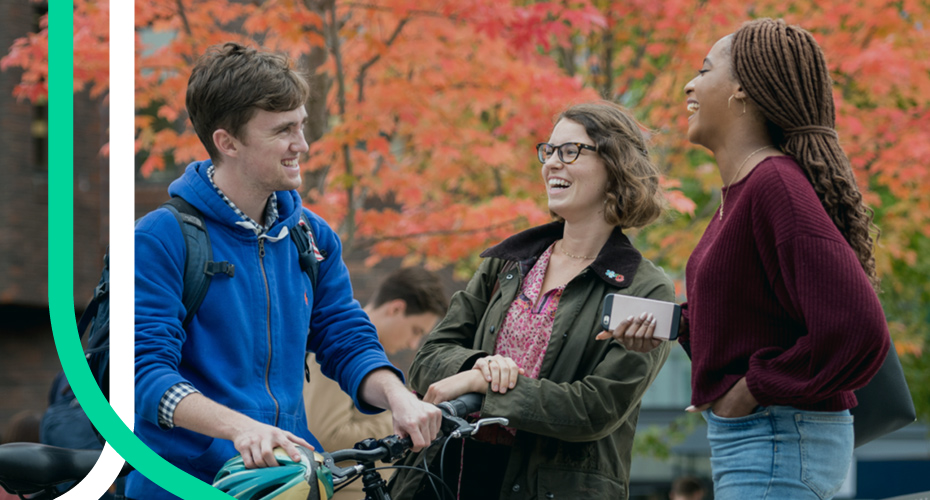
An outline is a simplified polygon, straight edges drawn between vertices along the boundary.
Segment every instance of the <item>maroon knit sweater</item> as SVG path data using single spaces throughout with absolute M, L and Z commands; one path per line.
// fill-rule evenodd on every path
M 882 308 L 854 252 L 830 219 L 795 159 L 786 156 L 766 158 L 743 179 L 727 188 L 723 221 L 716 212 L 686 266 L 687 303 L 684 308 L 685 328 L 680 340 L 692 359 L 692 405 L 699 405 L 720 399 L 743 375 L 759 405 L 786 405 L 806 410 L 837 411 L 854 407 L 857 403 L 852 391 L 865 385 L 880 368 L 891 342 Z

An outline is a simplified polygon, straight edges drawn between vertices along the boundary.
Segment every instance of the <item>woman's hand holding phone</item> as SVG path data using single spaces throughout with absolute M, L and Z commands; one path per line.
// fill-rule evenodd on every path
M 610 331 L 602 331 L 596 337 L 597 340 L 614 339 L 621 343 L 629 350 L 643 353 L 648 352 L 662 344 L 662 340 L 654 338 L 656 323 L 655 315 L 645 312 L 638 316 L 630 316 L 625 319 L 621 320 L 614 330 Z

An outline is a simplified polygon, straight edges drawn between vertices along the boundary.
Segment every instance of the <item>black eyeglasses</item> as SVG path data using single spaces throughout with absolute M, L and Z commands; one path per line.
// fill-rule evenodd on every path
M 572 142 L 562 144 L 557 146 L 549 143 L 543 143 L 536 144 L 537 158 L 541 163 L 545 163 L 557 149 L 559 158 L 564 164 L 570 164 L 576 161 L 580 155 L 582 149 L 586 149 L 597 152 L 597 147 L 585 144 Z

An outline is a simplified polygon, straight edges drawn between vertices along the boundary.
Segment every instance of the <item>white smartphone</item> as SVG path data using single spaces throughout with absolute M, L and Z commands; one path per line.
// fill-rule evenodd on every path
M 637 317 L 644 313 L 649 313 L 654 315 L 656 319 L 654 338 L 666 340 L 675 340 L 678 335 L 681 307 L 675 303 L 618 294 L 610 294 L 605 297 L 602 312 L 602 327 L 608 331 L 614 330 L 621 321 L 631 316 Z

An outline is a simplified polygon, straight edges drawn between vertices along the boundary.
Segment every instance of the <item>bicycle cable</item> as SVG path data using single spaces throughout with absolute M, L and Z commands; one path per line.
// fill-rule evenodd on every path
M 415 466 L 399 465 L 393 464 L 388 466 L 374 467 L 365 471 L 376 471 L 392 469 L 394 470 L 407 469 L 419 472 L 425 473 L 432 487 L 436 498 L 440 500 L 447 497 L 441 493 L 434 481 L 435 477 L 445 489 L 441 492 L 449 495 L 449 497 L 455 500 L 455 493 L 450 486 L 445 483 L 444 478 L 428 470 L 427 451 L 437 445 L 440 439 L 444 439 L 441 453 L 444 453 L 446 445 L 451 438 L 448 436 L 444 436 L 437 439 L 421 451 L 421 456 L 420 461 L 422 466 L 414 465 Z M 334 492 L 340 491 L 348 485 L 362 478 L 364 474 L 359 474 L 340 484 L 334 488 Z M 394 478 L 391 478 L 392 483 Z
M 422 465 L 422 469 L 426 474 L 431 486 L 432 487 L 437 499 L 442 500 L 442 496 L 433 479 L 433 477 L 437 477 L 442 485 L 451 490 L 445 483 L 442 477 L 430 472 L 428 467 L 427 452 L 432 445 L 429 446 L 421 452 L 422 454 L 421 461 Z M 448 442 L 449 437 L 445 437 L 445 442 Z
M 428 477 L 440 479 L 435 473 L 429 472 L 418 467 L 413 466 L 399 465 L 392 466 L 388 466 L 376 468 L 371 470 L 401 469 L 409 469 L 420 472 L 424 472 L 428 474 Z M 454 500 L 455 496 L 454 491 L 447 485 L 441 481 L 441 483 L 445 489 L 444 492 L 447 492 Z M 434 493 L 436 493 L 437 497 L 441 499 L 438 489 L 434 488 Z
M 445 481 L 445 470 L 444 462 L 446 451 L 447 446 L 451 439 L 447 437 L 441 449 L 440 454 L 440 478 L 443 484 L 447 484 Z M 462 451 L 464 452 L 465 440 L 463 437 L 461 440 Z M 452 495 L 452 500 L 456 499 L 456 495 Z M 460 462 L 460 467 L 464 466 Z M 451 490 L 451 486 L 449 489 Z

